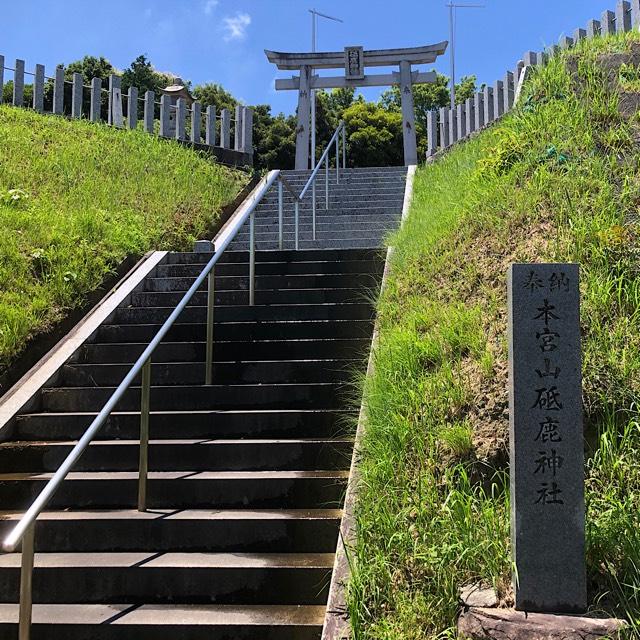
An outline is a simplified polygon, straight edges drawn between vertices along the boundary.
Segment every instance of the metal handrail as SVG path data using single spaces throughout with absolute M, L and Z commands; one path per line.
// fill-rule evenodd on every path
M 279 248 L 283 250 L 283 225 L 284 221 L 283 208 L 283 184 L 292 195 L 294 200 L 295 249 L 299 250 L 299 206 L 311 186 L 312 190 L 312 238 L 316 241 L 316 180 L 323 163 L 325 164 L 325 182 L 326 204 L 325 209 L 329 210 L 329 155 L 335 143 L 336 161 L 336 185 L 340 180 L 340 140 L 342 140 L 342 159 L 343 169 L 346 169 L 346 129 L 344 121 L 341 121 L 336 129 L 304 187 L 298 195 L 283 176 L 279 176 L 278 209 Z
M 250 281 L 249 304 L 254 305 L 255 279 L 255 248 L 254 213 L 257 206 L 281 174 L 277 170 L 269 173 L 251 198 L 243 204 L 246 210 L 233 221 L 231 229 L 197 278 L 140 356 L 59 468 L 32 504 L 2 543 L 3 552 L 14 552 L 22 541 L 22 552 L 20 594 L 19 640 L 29 640 L 30 634 L 32 603 L 32 578 L 35 544 L 35 522 L 74 466 L 86 450 L 117 404 L 132 384 L 137 375 L 141 373 L 141 421 L 138 496 L 138 510 L 146 511 L 146 488 L 147 484 L 150 394 L 151 380 L 151 357 L 158 346 L 207 277 L 209 278 L 207 313 L 206 384 L 211 384 L 213 346 L 214 267 L 246 221 L 250 220 Z
M 340 122 L 319 161 L 301 192 L 297 193 L 279 170 L 270 171 L 250 198 L 241 205 L 245 210 L 235 218 L 220 244 L 216 246 L 212 257 L 150 342 L 50 480 L 2 543 L 2 551 L 14 552 L 22 542 L 18 640 L 29 640 L 32 616 L 32 584 L 35 548 L 35 522 L 91 443 L 125 393 L 131 386 L 136 376 L 141 375 L 140 448 L 138 479 L 138 511 L 146 511 L 147 501 L 148 457 L 151 374 L 151 359 L 154 352 L 203 283 L 208 277 L 205 362 L 205 385 L 211 385 L 213 378 L 213 339 L 215 295 L 215 266 L 231 242 L 249 218 L 249 305 L 255 304 L 255 209 L 277 180 L 278 184 L 279 216 L 279 247 L 283 249 L 283 188 L 287 189 L 295 200 L 295 249 L 299 249 L 299 205 L 311 186 L 313 197 L 313 239 L 316 239 L 316 179 L 323 161 L 325 165 L 326 185 L 326 208 L 329 209 L 329 155 L 334 143 L 336 152 L 336 183 L 339 184 L 340 160 L 339 146 L 342 133 L 342 154 L 343 170 L 346 166 L 346 142 L 344 122 Z

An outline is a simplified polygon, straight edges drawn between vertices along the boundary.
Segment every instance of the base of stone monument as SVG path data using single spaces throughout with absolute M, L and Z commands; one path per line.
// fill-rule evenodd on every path
M 520 612 L 513 609 L 483 608 L 468 608 L 460 616 L 458 623 L 458 636 L 472 640 L 597 640 L 601 638 L 616 638 L 620 630 L 626 625 L 625 621 L 609 618 L 605 619 L 579 616 Z

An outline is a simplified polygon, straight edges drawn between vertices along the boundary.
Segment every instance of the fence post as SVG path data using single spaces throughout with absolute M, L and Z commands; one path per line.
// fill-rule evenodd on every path
M 90 102 L 90 119 L 92 122 L 96 122 L 100 121 L 101 115 L 101 94 L 102 82 L 100 78 L 96 77 L 91 79 Z
M 82 74 L 75 72 L 72 77 L 72 103 L 71 114 L 72 118 L 81 118 L 82 114 L 83 86 L 83 78 Z
M 63 115 L 64 105 L 64 68 L 60 66 L 55 69 L 53 104 L 53 113 L 59 115 Z
M 25 64 L 24 60 L 16 59 L 15 64 L 13 92 L 13 105 L 15 106 L 24 107 L 24 84 Z
M 243 117 L 243 111 L 241 105 L 236 105 L 235 110 L 235 122 L 234 151 L 242 151 L 242 133 L 243 127 L 242 123 Z
M 107 120 L 109 125 L 115 124 L 114 119 L 114 108 L 115 110 L 114 91 L 117 89 L 121 89 L 121 78 L 114 74 L 110 74 L 109 79 L 109 86 L 108 109 L 108 118 Z
M 632 28 L 637 30 L 640 26 L 640 0 L 631 0 L 631 14 Z
M 519 60 L 515 68 L 514 75 L 514 103 L 515 101 L 515 92 L 519 82 L 519 80 L 525 66 L 524 60 Z
M 574 41 L 576 44 L 587 37 L 587 32 L 585 29 L 579 28 L 574 31 Z
M 466 120 L 465 124 L 467 136 L 470 136 L 475 130 L 475 119 L 474 102 L 473 98 L 467 98 L 465 105 L 465 116 Z
M 113 125 L 118 128 L 122 128 L 124 125 L 123 109 L 121 89 L 120 87 L 114 87 L 112 93 L 113 103 L 112 101 L 113 111 Z
M 131 86 L 128 90 L 128 98 L 127 102 L 128 106 L 127 111 L 127 123 L 129 129 L 136 129 L 138 121 L 138 98 L 139 92 L 137 87 Z
M 243 133 L 242 134 L 242 142 L 241 151 L 252 156 L 253 156 L 253 144 L 252 140 L 253 124 L 253 110 L 248 107 L 243 107 L 242 124 Z
M 536 66 L 538 62 L 538 54 L 532 51 L 528 51 L 523 55 L 524 66 Z
M 2 104 L 3 100 L 4 75 L 4 62 L 5 60 L 3 55 L 0 55 L 0 104 Z
M 449 145 L 453 145 L 458 139 L 457 128 L 456 109 L 449 108 L 448 111 L 449 140 Z
M 502 80 L 496 80 L 494 86 L 494 118 L 496 119 L 501 116 L 504 112 L 504 85 Z
M 493 87 L 486 86 L 484 90 L 484 118 L 485 126 L 493 122 L 495 116 L 494 111 L 494 92 Z
M 160 116 L 160 128 L 159 135 L 162 137 L 170 137 L 170 114 L 171 104 L 169 96 L 165 94 L 161 95 Z
M 223 109 L 221 112 L 221 130 L 220 137 L 221 147 L 226 149 L 230 149 L 230 113 L 228 109 Z
M 511 110 L 514 100 L 514 75 L 512 71 L 507 71 L 503 83 L 503 92 L 504 90 L 503 99 L 504 97 L 503 109 L 505 113 Z
M 448 118 L 449 108 L 441 108 L 439 121 L 440 127 L 440 149 L 446 149 L 449 145 L 449 127 Z
M 33 89 L 33 109 L 38 112 L 42 113 L 44 109 L 44 93 L 45 71 L 44 65 L 36 64 L 35 69 Z M 0 92 L 2 90 L 0 85 Z
M 603 12 L 601 19 L 601 35 L 606 36 L 615 34 L 615 12 L 608 10 Z
M 591 19 L 587 24 L 587 38 L 593 38 L 599 36 L 601 33 L 601 24 L 599 20 Z
M 475 131 L 479 131 L 483 128 L 484 124 L 484 98 L 482 92 L 477 92 L 474 96 L 474 105 L 475 127 Z
M 201 138 L 201 103 L 197 101 L 193 101 L 191 109 L 191 131 L 190 138 L 192 143 L 200 144 Z
M 569 49 L 573 47 L 574 46 L 574 42 L 573 38 L 570 37 L 565 35 L 560 38 L 560 48 L 565 49 Z M 554 51 L 554 55 L 557 54 L 557 51 Z
M 456 112 L 457 120 L 457 130 L 458 140 L 462 140 L 466 138 L 467 135 L 466 122 L 465 103 L 457 104 Z
M 212 105 L 208 105 L 206 109 L 205 124 L 205 143 L 210 146 L 215 146 L 216 140 L 216 131 L 215 127 L 216 123 L 216 107 Z
M 147 133 L 154 134 L 155 107 L 155 91 L 146 91 L 144 101 L 144 129 Z
M 627 32 L 631 30 L 631 4 L 626 0 L 618 0 L 615 16 L 616 16 L 616 32 L 619 33 Z
M 432 110 L 427 113 L 427 130 L 428 142 L 427 157 L 432 157 L 436 153 L 437 149 L 437 111 Z
M 178 98 L 176 105 L 176 123 L 175 136 L 177 140 L 184 140 L 186 131 L 186 100 L 183 98 Z

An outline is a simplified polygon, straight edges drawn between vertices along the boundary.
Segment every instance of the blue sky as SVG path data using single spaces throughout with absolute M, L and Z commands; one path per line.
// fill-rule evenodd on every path
M 340 17 L 345 24 L 319 21 L 318 50 L 340 50 L 347 45 L 361 45 L 368 49 L 423 45 L 448 39 L 448 11 L 443 0 L 163 0 L 110 0 L 104 3 L 85 0 L 2 0 L 3 30 L 0 49 L 9 67 L 17 56 L 26 60 L 28 71 L 37 63 L 45 64 L 48 72 L 58 63 L 67 63 L 85 54 L 104 55 L 118 68 L 125 68 L 139 53 L 145 53 L 159 70 L 170 71 L 195 83 L 218 82 L 248 104 L 270 103 L 275 111 L 294 112 L 296 101 L 294 92 L 274 92 L 274 77 L 286 77 L 267 62 L 263 50 L 310 51 L 311 27 L 309 8 Z M 457 21 L 457 75 L 476 74 L 480 82 L 494 82 L 529 49 L 539 49 L 556 41 L 563 34 L 569 34 L 606 9 L 614 9 L 615 0 L 470 0 L 487 5 L 484 9 L 459 10 Z M 449 62 L 445 55 L 435 67 L 447 75 Z M 379 91 L 371 89 L 364 94 L 371 100 Z

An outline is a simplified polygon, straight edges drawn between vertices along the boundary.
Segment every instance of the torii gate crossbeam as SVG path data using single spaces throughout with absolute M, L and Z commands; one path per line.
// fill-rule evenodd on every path
M 268 60 L 282 70 L 299 70 L 299 76 L 276 80 L 275 90 L 298 90 L 298 125 L 296 135 L 296 169 L 309 169 L 310 109 L 310 89 L 400 85 L 401 101 L 403 120 L 403 136 L 405 165 L 417 164 L 417 146 L 412 85 L 416 84 L 436 82 L 436 72 L 412 71 L 412 65 L 431 64 L 447 50 L 448 42 L 444 42 L 422 47 L 364 51 L 362 47 L 346 47 L 343 52 L 307 53 L 284 53 L 265 50 Z M 399 66 L 399 73 L 365 75 L 365 66 Z M 328 69 L 345 68 L 345 77 L 321 77 L 313 74 L 313 69 Z

